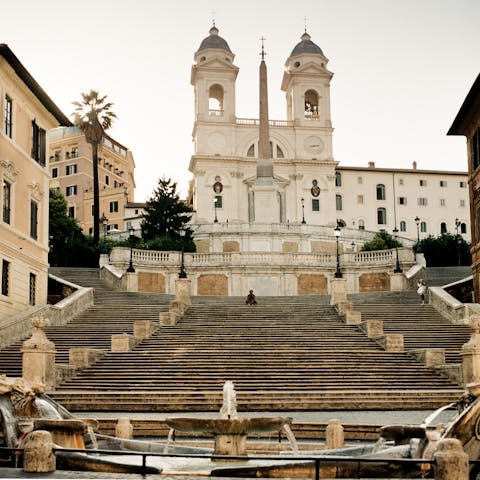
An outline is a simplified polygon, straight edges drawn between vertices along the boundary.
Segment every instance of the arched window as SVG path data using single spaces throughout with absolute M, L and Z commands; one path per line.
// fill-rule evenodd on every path
M 277 145 L 276 146 L 276 158 L 284 158 L 284 154 L 282 149 Z
M 223 116 L 224 100 L 224 91 L 221 85 L 215 84 L 209 87 L 209 110 L 211 115 L 218 116 Z
M 305 118 L 313 119 L 317 119 L 319 110 L 318 109 L 318 95 L 316 91 L 312 90 L 307 90 L 305 93 Z
M 386 216 L 386 209 L 382 207 L 377 209 L 377 223 L 381 225 L 383 225 L 387 223 Z
M 335 175 L 335 186 L 339 187 L 342 186 L 342 177 L 340 172 L 336 172 Z
M 386 199 L 385 186 L 384 184 L 377 184 L 376 189 L 376 196 L 377 200 L 384 200 Z
M 337 226 L 342 227 L 340 228 L 345 228 L 346 226 L 346 222 L 342 219 L 337 219 Z
M 255 155 L 255 146 L 253 143 L 249 148 L 247 152 L 247 157 L 254 157 Z
M 400 231 L 402 232 L 406 232 L 407 228 L 406 230 L 406 222 L 404 221 L 400 221 L 399 227 L 400 225 Z
M 365 221 L 363 219 L 359 219 L 358 222 L 358 229 L 361 230 L 365 230 Z
M 440 228 L 441 230 L 441 234 L 447 233 L 447 226 L 445 222 L 441 222 Z
M 342 211 L 343 207 L 342 196 L 337 194 L 336 197 L 336 210 L 340 211 L 341 209 Z
M 420 224 L 420 230 L 422 233 L 426 233 L 427 231 L 427 223 L 424 221 L 423 220 Z

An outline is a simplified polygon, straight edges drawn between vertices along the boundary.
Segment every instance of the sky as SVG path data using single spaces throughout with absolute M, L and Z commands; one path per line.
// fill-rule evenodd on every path
M 85 0 L 74 2 L 62 0 L 17 0 L 3 3 L 0 43 L 6 43 L 46 92 L 68 117 L 73 113 L 72 102 L 80 99 L 80 93 L 94 89 L 108 96 L 118 117 L 108 134 L 131 150 L 135 159 L 136 201 L 146 201 L 162 176 L 176 181 L 182 196 L 186 194 L 191 175 L 187 168 L 193 151 L 192 134 L 194 118 L 193 88 L 189 82 L 194 53 L 212 26 L 212 19 L 236 56 L 234 62 L 240 69 L 236 84 L 237 117 L 258 118 L 258 76 L 260 37 L 264 36 L 268 71 L 269 113 L 271 119 L 286 119 L 286 101 L 280 88 L 285 62 L 306 28 L 312 39 L 329 59 L 328 69 L 334 73 L 331 85 L 331 100 L 334 158 L 343 166 L 365 166 L 372 161 L 381 167 L 410 168 L 414 160 L 420 169 L 467 170 L 465 138 L 445 136 L 480 69 L 478 47 L 480 43 L 480 2 L 476 0 L 297 0 Z

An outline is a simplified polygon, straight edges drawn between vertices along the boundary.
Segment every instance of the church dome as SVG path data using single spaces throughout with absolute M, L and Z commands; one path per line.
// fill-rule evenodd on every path
M 218 35 L 219 30 L 214 26 L 209 30 L 209 36 L 204 39 L 201 43 L 198 51 L 205 49 L 222 49 L 227 51 L 231 53 L 230 47 L 229 47 L 227 42 L 223 38 Z
M 319 54 L 323 56 L 323 53 L 319 46 L 312 42 L 309 34 L 306 32 L 302 35 L 301 40 L 294 48 L 291 53 L 290 57 L 291 57 L 303 54 Z

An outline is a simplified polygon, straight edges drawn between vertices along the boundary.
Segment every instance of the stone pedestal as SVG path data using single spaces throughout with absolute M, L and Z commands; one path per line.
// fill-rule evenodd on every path
M 138 321 L 134 321 L 133 330 L 133 336 L 137 339 L 141 340 L 145 339 L 150 338 L 151 334 L 151 322 L 148 320 L 136 320 Z
M 344 315 L 345 323 L 348 325 L 357 325 L 361 323 L 362 320 L 361 311 L 347 310 Z
M 122 334 L 115 334 L 111 336 L 111 352 L 117 352 L 115 353 L 124 352 L 129 352 L 133 345 L 133 337 L 128 334 L 124 333 Z
M 182 303 L 186 305 L 191 305 L 191 280 L 187 278 L 186 279 L 180 278 L 175 279 L 175 300 Z
M 135 272 L 125 272 L 125 288 L 127 292 L 137 292 L 138 290 L 138 274 Z
M 470 319 L 470 327 L 474 330 L 469 341 L 463 345 L 461 350 L 463 378 L 464 384 L 470 393 L 475 396 L 480 396 L 480 315 L 473 315 Z
M 331 295 L 330 304 L 333 305 L 345 302 L 347 302 L 346 283 L 346 279 L 342 278 L 335 278 L 330 281 L 331 291 Z
M 76 369 L 83 369 L 88 367 L 94 363 L 95 361 L 106 353 L 106 351 L 101 349 L 96 349 L 81 347 L 73 347 L 69 349 L 69 366 L 73 367 Z
M 402 273 L 392 273 L 390 276 L 390 290 L 393 291 L 401 291 L 406 290 L 407 286 L 407 282 L 404 274 Z
M 175 312 L 178 316 L 183 316 L 185 311 L 185 305 L 183 302 L 176 300 L 172 300 L 169 305 L 169 311 L 171 312 Z
M 379 320 L 367 320 L 364 324 L 365 331 L 366 333 L 368 338 L 377 338 L 383 336 L 384 332 L 383 331 L 383 321 Z
M 436 480 L 469 480 L 469 460 L 468 456 L 463 450 L 461 442 L 457 439 L 453 438 L 445 438 L 438 443 L 437 449 L 433 456 L 436 463 L 434 468 Z
M 115 429 L 115 436 L 119 438 L 128 439 L 132 439 L 133 437 L 133 427 L 130 422 L 129 418 L 125 417 L 120 417 L 117 422 Z
M 25 441 L 24 447 L 23 466 L 23 470 L 26 472 L 52 472 L 56 470 L 56 458 L 53 452 L 54 443 L 53 443 L 51 434 L 47 431 L 38 430 L 29 433 Z
M 100 269 L 104 266 L 109 264 L 109 254 L 107 253 L 101 253 L 99 259 L 99 265 Z
M 167 311 L 169 312 L 160 312 L 159 315 L 159 320 L 160 326 L 172 326 L 176 324 L 177 320 L 177 316 L 176 312 L 172 311 Z
M 341 448 L 344 446 L 344 431 L 343 427 L 338 419 L 331 419 L 328 424 L 326 428 L 326 445 L 328 449 L 332 449 Z
M 442 366 L 446 364 L 445 357 L 445 348 L 426 348 L 424 355 L 424 362 L 425 366 L 430 368 L 433 367 L 438 367 Z
M 42 329 L 49 324 L 49 320 L 45 318 L 37 317 L 32 318 L 32 325 L 36 328 L 31 337 L 23 343 L 22 354 L 22 377 L 31 384 L 43 384 L 47 390 L 53 389 L 55 386 L 56 375 L 55 370 L 55 345 L 49 341 Z
M 217 434 L 214 438 L 214 455 L 244 456 L 246 455 L 246 443 L 247 437 L 246 435 L 234 434 L 229 435 L 227 434 Z
M 335 305 L 337 313 L 340 315 L 345 315 L 347 311 L 349 311 L 353 309 L 353 305 L 352 302 L 346 301 L 338 303 Z
M 404 338 L 403 334 L 386 334 L 384 337 L 384 347 L 387 352 L 404 352 Z

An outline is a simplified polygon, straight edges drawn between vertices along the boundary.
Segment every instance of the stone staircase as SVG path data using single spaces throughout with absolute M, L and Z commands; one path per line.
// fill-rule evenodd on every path
M 463 279 L 472 275 L 472 271 L 471 266 L 451 266 L 449 267 L 428 267 L 426 270 L 426 278 L 428 286 L 441 286 L 449 284 Z

